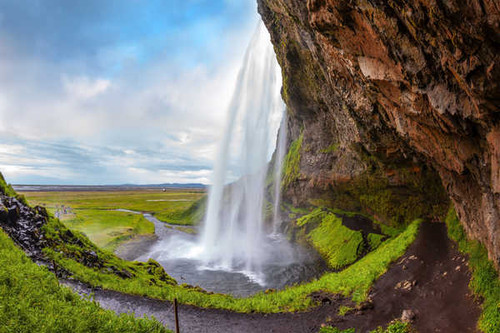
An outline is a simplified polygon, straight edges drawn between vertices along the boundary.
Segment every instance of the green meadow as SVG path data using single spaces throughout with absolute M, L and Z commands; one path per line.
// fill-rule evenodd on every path
M 170 190 L 166 191 L 149 190 L 106 191 L 79 191 L 69 192 L 65 191 L 41 192 L 27 192 L 23 193 L 26 198 L 32 206 L 38 205 L 46 207 L 51 213 L 62 212 L 62 205 L 66 210 L 66 214 L 61 214 L 60 219 L 68 228 L 82 232 L 93 242 L 102 248 L 113 251 L 122 243 L 139 236 L 153 236 L 155 229 L 153 223 L 144 218 L 141 214 L 120 211 L 116 209 L 125 209 L 139 212 L 150 213 L 163 222 L 180 225 L 180 231 L 192 232 L 192 229 L 185 227 L 197 223 L 202 217 L 200 213 L 201 209 L 197 209 L 203 202 L 202 198 L 206 192 L 199 190 Z

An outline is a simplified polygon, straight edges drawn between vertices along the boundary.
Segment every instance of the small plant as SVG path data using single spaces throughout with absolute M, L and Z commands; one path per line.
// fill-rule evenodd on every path
M 353 310 L 355 308 L 351 307 L 342 305 L 339 307 L 338 314 L 340 316 L 344 316 Z
M 411 325 L 408 323 L 404 323 L 398 320 L 394 320 L 388 325 L 386 329 L 380 326 L 376 329 L 370 332 L 371 333 L 410 333 L 411 331 Z

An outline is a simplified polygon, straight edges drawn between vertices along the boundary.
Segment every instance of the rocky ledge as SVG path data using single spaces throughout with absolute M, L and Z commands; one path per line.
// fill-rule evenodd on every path
M 49 218 L 46 210 L 42 207 L 38 207 L 32 208 L 25 204 L 21 199 L 0 194 L 0 226 L 33 260 L 42 260 L 44 257 L 42 253 L 42 248 L 46 246 L 46 241 L 42 231 L 42 226 L 46 224 Z
M 284 183 L 285 199 L 299 205 L 328 205 L 369 212 L 389 224 L 406 223 L 416 215 L 441 218 L 450 197 L 468 234 L 483 243 L 498 269 L 500 262 L 500 4 L 493 0 L 417 0 L 413 1 L 349 0 L 258 0 L 260 13 L 270 33 L 283 73 L 283 96 L 289 111 L 289 150 Z

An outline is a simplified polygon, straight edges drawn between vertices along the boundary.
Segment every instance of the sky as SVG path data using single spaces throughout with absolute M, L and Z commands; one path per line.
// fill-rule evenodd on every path
M 145 184 L 175 182 L 209 184 L 218 140 L 222 135 L 227 109 L 245 50 L 257 25 L 258 17 L 255 0 L 0 0 L 0 170 L 9 182 L 15 184 L 117 184 L 128 183 Z

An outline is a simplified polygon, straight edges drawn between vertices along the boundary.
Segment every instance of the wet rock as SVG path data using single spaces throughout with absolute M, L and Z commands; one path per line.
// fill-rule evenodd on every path
M 408 280 L 404 280 L 397 283 L 394 289 L 399 290 L 407 291 L 411 291 L 413 288 L 417 283 L 416 279 L 412 281 Z
M 410 323 L 414 321 L 416 319 L 416 315 L 414 311 L 412 310 L 403 310 L 401 317 L 401 321 L 406 323 Z

